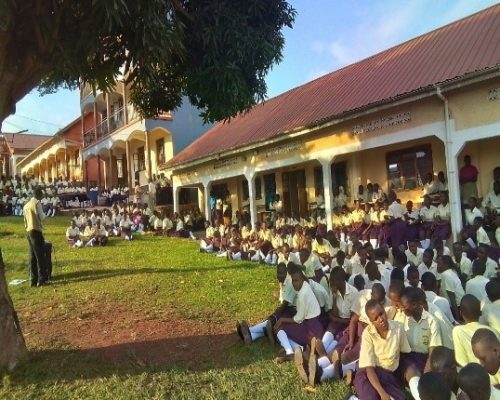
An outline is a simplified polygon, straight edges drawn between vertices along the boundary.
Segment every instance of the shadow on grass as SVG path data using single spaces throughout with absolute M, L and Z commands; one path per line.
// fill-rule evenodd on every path
M 235 334 L 218 334 L 214 335 L 202 335 L 146 341 L 125 343 L 89 349 L 51 349 L 31 351 L 27 362 L 11 375 L 13 383 L 21 385 L 32 384 L 72 382 L 76 380 L 85 379 L 107 378 L 113 376 L 123 376 L 138 375 L 145 372 L 166 371 L 203 372 L 211 370 L 242 368 L 261 361 L 270 360 L 274 357 L 274 352 L 266 341 L 262 341 L 251 346 L 244 346 Z
M 54 286 L 62 285 L 72 283 L 86 281 L 92 281 L 111 278 L 121 276 L 129 276 L 145 274 L 169 274 L 173 273 L 200 272 L 198 273 L 228 270 L 242 270 L 249 267 L 235 264 L 221 267 L 198 267 L 168 268 L 140 268 L 134 269 L 130 268 L 122 269 L 106 269 L 86 270 L 58 273 L 56 269 L 53 278 L 53 282 Z

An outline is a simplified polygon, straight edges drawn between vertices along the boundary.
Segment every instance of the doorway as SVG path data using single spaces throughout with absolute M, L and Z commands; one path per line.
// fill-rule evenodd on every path
M 282 176 L 283 194 L 283 210 L 286 215 L 290 216 L 292 212 L 298 217 L 307 214 L 307 200 L 305 180 L 305 171 L 303 168 L 302 170 L 283 172 Z
M 334 163 L 331 165 L 332 183 L 332 190 L 338 189 L 341 185 L 344 189 L 344 193 L 348 196 L 348 192 L 349 186 L 348 188 L 347 169 L 347 162 L 346 161 L 342 162 Z

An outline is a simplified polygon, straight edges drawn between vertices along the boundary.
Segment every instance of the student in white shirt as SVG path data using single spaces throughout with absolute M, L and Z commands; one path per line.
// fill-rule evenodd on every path
M 475 230 L 476 236 L 476 245 L 485 244 L 489 246 L 491 245 L 491 241 L 487 233 L 483 228 L 484 220 L 482 217 L 475 217 L 473 225 L 473 229 Z
M 397 197 L 395 191 L 390 191 L 388 197 L 389 205 L 387 214 L 389 218 L 390 222 L 389 228 L 391 244 L 393 248 L 399 248 L 399 246 L 405 242 L 406 234 L 406 223 L 404 220 L 405 208 L 397 201 Z
M 499 389 L 491 385 L 490 379 L 485 368 L 476 363 L 470 363 L 459 371 L 457 379 L 462 395 L 461 399 L 480 400 L 496 400 L 500 399 L 500 393 Z
M 80 237 L 81 233 L 77 226 L 76 227 L 76 223 L 74 219 L 72 219 L 71 222 L 71 226 L 67 228 L 66 232 L 66 236 L 68 243 L 72 246 L 73 246 L 78 242 L 80 241 Z
M 420 233 L 420 237 L 422 240 L 422 247 L 425 249 L 429 247 L 429 241 L 431 237 L 433 227 L 435 218 L 438 212 L 436 206 L 432 205 L 430 197 L 426 194 L 423 198 L 423 203 L 420 208 L 419 215 L 421 221 L 422 221 Z
M 465 293 L 475 296 L 478 301 L 483 304 L 487 298 L 486 291 L 485 292 L 486 285 L 490 280 L 484 276 L 486 270 L 486 266 L 483 260 L 476 259 L 472 265 L 473 278 L 466 282 L 466 286 Z
M 488 326 L 494 329 L 498 332 L 500 332 L 500 280 L 492 279 L 487 283 L 485 288 L 486 292 L 489 302 L 484 305 L 482 309 L 482 314 L 480 318 L 479 322 Z
M 440 289 L 440 294 L 449 300 L 453 315 L 457 321 L 459 318 L 458 306 L 462 298 L 465 294 L 459 277 L 457 272 L 454 268 L 454 264 L 450 256 L 442 256 L 438 259 L 437 270 L 440 275 L 441 284 Z
M 418 265 L 418 270 L 420 274 L 420 279 L 424 273 L 429 272 L 433 273 L 436 277 L 437 275 L 437 264 L 433 260 L 434 255 L 434 251 L 430 249 L 426 249 L 423 254 L 422 260 L 422 264 Z
M 452 314 L 449 302 L 447 299 L 437 294 L 438 290 L 436 277 L 432 272 L 427 272 L 423 274 L 421 279 L 422 289 L 425 293 L 427 302 L 431 303 L 438 307 L 441 311 L 451 323 L 455 323 L 455 319 Z
M 483 218 L 484 216 L 482 212 L 477 207 L 477 200 L 475 197 L 471 196 L 468 203 L 469 204 L 469 208 L 465 210 L 465 218 L 467 225 L 471 226 L 474 224 L 474 220 L 477 216 Z
M 408 242 L 408 248 L 405 252 L 407 259 L 408 262 L 418 267 L 422 262 L 423 255 L 424 251 L 425 250 L 418 246 L 419 245 L 419 241 L 415 239 Z
M 477 258 L 485 262 L 486 270 L 484 275 L 488 278 L 496 278 L 498 275 L 498 266 L 497 262 L 489 257 L 490 250 L 490 246 L 484 244 L 480 244 L 477 249 Z
M 294 264 L 289 264 L 287 268 L 292 279 L 292 285 L 297 293 L 296 304 L 296 313 L 293 318 L 285 317 L 281 317 L 276 323 L 274 327 L 277 338 L 285 352 L 285 356 L 275 361 L 292 361 L 294 352 L 290 340 L 304 347 L 311 342 L 311 338 L 321 339 L 323 335 L 324 330 L 319 318 L 321 311 L 320 306 L 309 283 L 308 283 L 301 266 Z
M 473 354 L 476 356 L 480 363 L 485 369 L 489 375 L 491 384 L 496 386 L 500 385 L 500 342 L 497 334 L 490 329 L 478 329 L 471 338 L 471 343 Z
M 467 279 L 472 276 L 472 262 L 467 256 L 465 252 L 463 252 L 462 245 L 458 242 L 453 243 L 453 255 L 452 259 L 459 269 L 461 273 L 461 275 Z

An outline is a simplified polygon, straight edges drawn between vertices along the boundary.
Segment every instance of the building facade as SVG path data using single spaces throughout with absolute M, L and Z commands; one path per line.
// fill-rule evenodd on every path
M 21 173 L 21 168 L 17 165 L 36 148 L 44 142 L 51 138 L 50 136 L 30 134 L 28 133 L 3 133 L 0 142 L 0 169 L 1 175 L 8 177 L 17 175 Z
M 174 191 L 174 209 L 179 210 L 179 191 L 185 187 L 198 187 L 199 206 L 208 216 L 210 212 L 209 196 L 228 192 L 233 210 L 248 207 L 253 224 L 261 219 L 276 192 L 282 197 L 284 213 L 306 214 L 319 192 L 324 198 L 328 229 L 332 227 L 333 199 L 335 193 L 342 186 L 352 205 L 359 185 L 377 182 L 384 191 L 395 190 L 402 202 L 411 200 L 418 205 L 422 200 L 423 182 L 427 173 L 444 172 L 448 182 L 453 232 L 455 236 L 462 226 L 459 172 L 465 154 L 469 155 L 480 172 L 477 184 L 482 197 L 489 191 L 493 168 L 500 165 L 500 50 L 500 4 L 476 14 L 414 39 L 289 91 L 253 108 L 249 113 L 238 116 L 229 123 L 220 123 L 167 163 L 166 169 L 172 176 Z

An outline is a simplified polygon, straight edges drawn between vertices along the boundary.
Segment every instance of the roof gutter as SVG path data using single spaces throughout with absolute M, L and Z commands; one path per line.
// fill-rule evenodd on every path
M 431 97 L 436 96 L 436 88 L 438 85 L 431 85 L 421 91 L 416 91 L 400 96 L 399 100 L 392 102 L 388 99 L 361 108 L 356 112 L 345 113 L 343 117 L 333 119 L 308 127 L 300 127 L 294 130 L 284 132 L 277 137 L 258 142 L 254 142 L 250 144 L 230 150 L 219 153 L 211 154 L 198 159 L 168 167 L 164 170 L 171 172 L 188 168 L 210 161 L 217 157 L 217 159 L 229 156 L 272 144 L 279 143 L 283 141 L 303 136 L 313 132 L 328 128 L 350 120 L 369 115 L 384 110 Z M 461 78 L 439 85 L 440 91 L 449 91 L 500 76 L 500 64 L 491 69 L 478 71 L 469 74 Z

